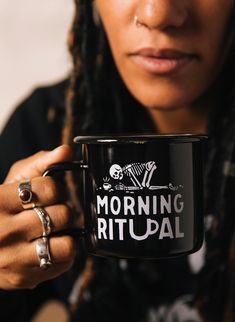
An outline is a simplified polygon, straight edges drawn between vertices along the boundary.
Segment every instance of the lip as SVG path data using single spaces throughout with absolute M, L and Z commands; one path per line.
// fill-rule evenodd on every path
M 160 75 L 169 74 L 175 72 L 196 60 L 198 58 L 197 54 L 185 52 L 173 49 L 161 49 L 161 50 L 153 48 L 143 48 L 129 55 L 132 61 L 139 67 L 145 71 L 149 73 Z

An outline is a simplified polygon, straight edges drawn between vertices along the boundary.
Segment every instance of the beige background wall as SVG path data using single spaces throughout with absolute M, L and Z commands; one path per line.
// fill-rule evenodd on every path
M 0 0 L 0 130 L 12 110 L 17 104 L 21 100 L 36 86 L 53 82 L 64 77 L 69 69 L 70 59 L 67 50 L 67 32 L 71 23 L 73 14 L 73 0 Z
M 0 0 L 0 131 L 12 111 L 22 99 L 28 95 L 34 87 L 54 82 L 67 76 L 70 66 L 70 59 L 67 50 L 67 33 L 73 17 L 73 0 Z M 65 311 L 63 307 L 55 303 L 49 303 L 35 318 L 33 322 L 64 322 L 67 320 Z

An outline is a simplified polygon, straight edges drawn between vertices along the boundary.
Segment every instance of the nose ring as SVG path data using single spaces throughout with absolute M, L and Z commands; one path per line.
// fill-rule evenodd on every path
M 138 17 L 136 14 L 134 17 L 134 24 L 137 25 L 135 26 L 139 28 L 139 27 L 143 26 L 143 23 L 140 22 Z

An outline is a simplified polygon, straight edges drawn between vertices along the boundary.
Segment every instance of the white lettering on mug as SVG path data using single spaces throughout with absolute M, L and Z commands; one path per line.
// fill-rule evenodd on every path
M 98 192 L 96 198 L 96 213 L 98 222 L 97 226 L 98 232 L 98 239 L 123 240 L 130 237 L 135 240 L 142 241 L 152 236 L 160 240 L 177 238 L 183 238 L 185 235 L 182 229 L 182 218 L 185 205 L 183 196 L 179 190 L 183 188 L 183 185 L 174 185 L 170 183 L 167 185 L 156 185 L 152 184 L 153 175 L 157 169 L 156 161 L 150 161 L 145 163 L 132 163 L 122 166 L 118 164 L 111 165 L 109 169 L 109 176 L 103 177 L 103 185 L 96 189 Z M 141 224 L 141 227 L 137 226 Z
M 180 224 L 179 217 L 176 217 L 175 220 L 175 232 L 176 238 L 182 238 L 184 237 L 184 233 L 182 232 L 180 232 Z
M 122 214 L 129 215 L 127 214 L 136 215 L 147 215 L 152 214 L 156 215 L 160 214 L 162 215 L 167 214 L 178 213 L 182 213 L 184 208 L 184 203 L 183 198 L 181 194 L 173 195 L 169 194 L 166 196 L 162 195 L 158 196 L 139 196 L 135 199 L 134 197 L 128 196 L 119 197 L 117 196 L 103 196 L 97 195 L 97 214 L 103 214 L 107 215 L 109 214 L 118 215 Z M 160 212 L 156 211 L 160 208 Z
M 117 239 L 123 241 L 125 237 L 130 236 L 133 240 L 141 241 L 146 240 L 149 236 L 154 235 L 160 240 L 167 239 L 171 239 L 176 238 L 176 239 L 184 237 L 184 233 L 180 232 L 180 222 L 179 217 L 175 217 L 171 222 L 169 218 L 165 218 L 160 222 L 150 219 L 146 219 L 146 226 L 143 234 L 137 233 L 134 223 L 134 219 L 126 220 L 128 219 L 111 219 L 107 220 L 104 218 L 97 218 L 98 224 L 98 239 L 107 239 L 112 240 Z M 126 227 L 126 236 L 124 234 L 124 227 Z
M 106 239 L 107 239 L 106 231 L 107 227 L 107 223 L 105 219 L 103 218 L 98 218 L 98 239 L 102 239 L 102 235 L 103 235 L 103 238 Z
M 121 207 L 121 203 L 120 198 L 116 197 L 118 196 L 113 196 L 110 201 L 110 209 L 112 214 L 117 215 L 120 213 Z
M 108 204 L 107 199 L 108 201 L 108 196 L 104 196 L 102 200 L 101 196 L 97 195 L 97 213 L 100 214 L 101 212 L 101 207 L 105 207 L 105 213 L 107 216 L 108 212 Z
M 173 233 L 170 222 L 169 218 L 163 218 L 163 219 L 160 232 L 159 237 L 159 239 L 162 239 L 168 237 L 171 239 L 174 238 Z
M 130 227 L 130 236 L 134 239 L 139 241 L 144 240 L 148 238 L 148 236 L 155 234 L 158 231 L 159 225 L 156 220 L 147 219 L 147 224 L 146 233 L 143 235 L 137 236 L 134 232 L 134 223 L 133 219 L 130 219 L 129 223 Z M 155 226 L 153 230 L 152 229 L 152 225 Z
M 182 195 L 181 194 L 177 194 L 174 199 L 174 208 L 177 213 L 181 213 L 183 210 L 184 206 L 184 202 L 182 201 L 180 201 L 178 202 L 179 199 L 182 199 Z
M 132 197 L 126 196 L 128 197 L 124 198 L 124 214 L 127 215 L 130 213 L 131 215 L 135 215 L 134 207 L 135 205 L 135 199 Z
M 124 236 L 123 229 L 124 231 L 123 227 L 124 223 L 127 223 L 127 220 L 125 219 L 116 219 L 114 220 L 116 224 L 117 222 L 119 226 L 119 240 L 124 240 Z
M 109 219 L 109 240 L 113 240 L 113 223 L 112 219 Z

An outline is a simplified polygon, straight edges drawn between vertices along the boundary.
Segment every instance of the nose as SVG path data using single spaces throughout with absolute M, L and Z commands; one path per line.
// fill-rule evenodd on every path
M 147 27 L 149 29 L 158 29 L 162 30 L 170 28 L 179 27 L 183 26 L 186 23 L 188 15 L 187 9 L 185 5 L 185 0 L 138 0 L 138 6 L 136 10 L 136 16 L 138 19 L 138 23 L 143 26 Z

